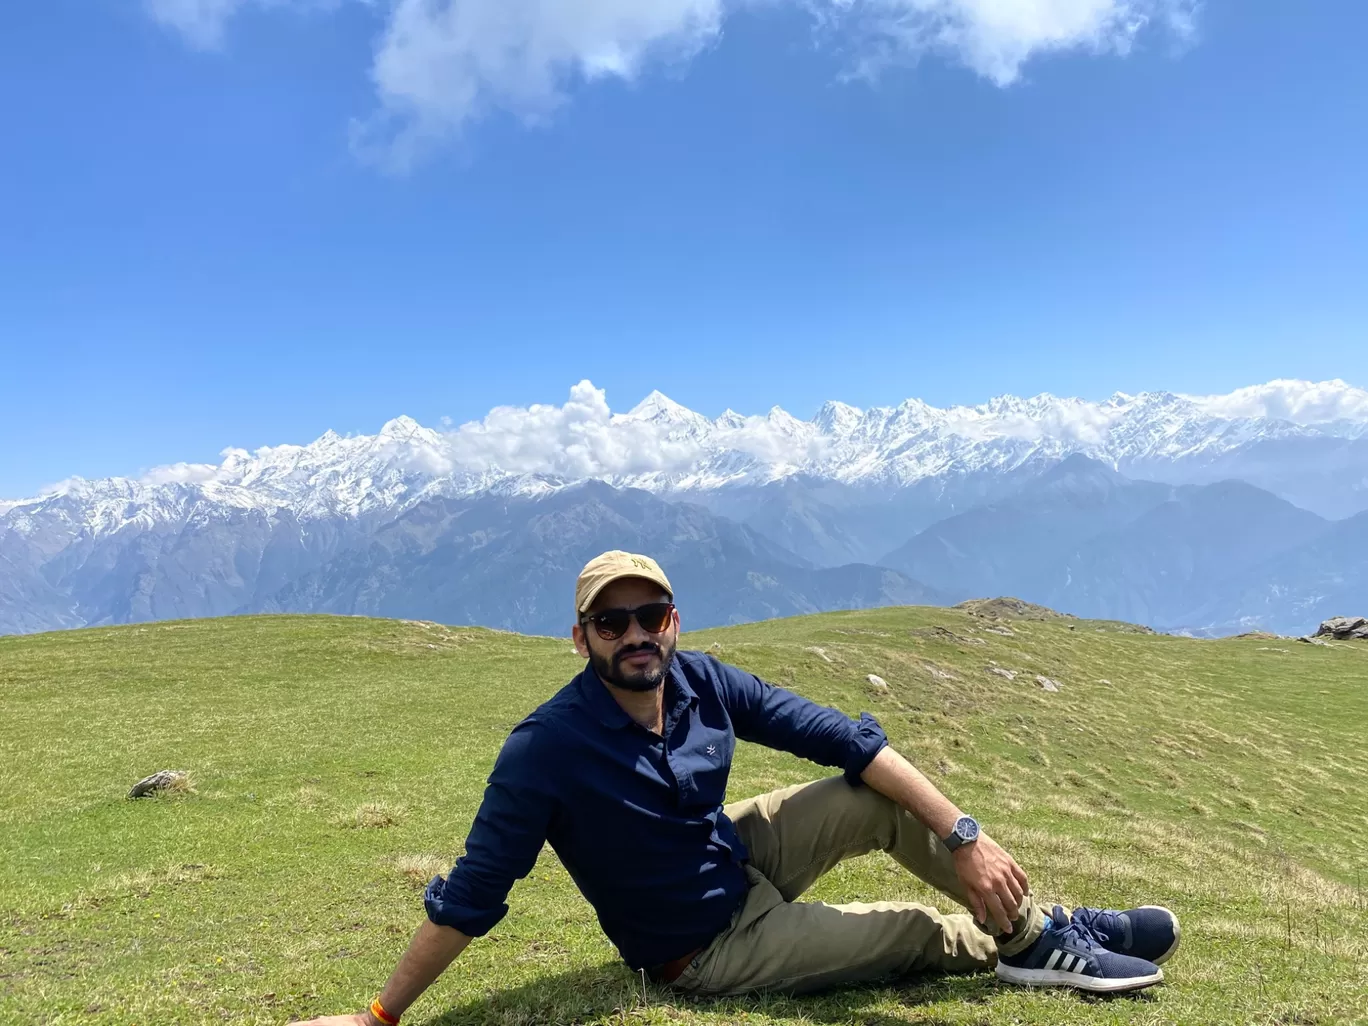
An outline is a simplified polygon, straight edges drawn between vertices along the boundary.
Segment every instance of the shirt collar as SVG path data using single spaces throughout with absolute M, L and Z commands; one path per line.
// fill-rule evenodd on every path
M 579 689 L 589 708 L 603 725 L 611 729 L 622 729 L 634 722 L 616 701 L 590 664 L 579 676 Z M 667 719 L 674 713 L 678 714 L 684 707 L 696 705 L 698 697 L 695 691 L 689 686 L 681 669 L 680 661 L 677 656 L 672 660 L 667 676 L 667 686 L 665 707 Z

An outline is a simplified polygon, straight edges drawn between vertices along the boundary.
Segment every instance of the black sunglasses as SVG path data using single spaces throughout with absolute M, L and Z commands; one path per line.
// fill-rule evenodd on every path
M 609 641 L 622 637 L 629 630 L 630 622 L 634 618 L 644 631 L 651 634 L 659 634 L 669 626 L 675 607 L 670 601 L 646 604 L 632 609 L 619 608 L 606 610 L 585 616 L 580 623 L 592 623 L 600 638 Z

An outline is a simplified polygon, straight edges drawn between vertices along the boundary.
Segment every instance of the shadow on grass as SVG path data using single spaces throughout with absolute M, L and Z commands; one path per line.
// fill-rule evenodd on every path
M 532 982 L 497 990 L 424 1021 L 421 1026 L 547 1026 L 617 1019 L 647 1007 L 667 1007 L 726 1020 L 742 1013 L 828 1024 L 854 1024 L 858 1026 L 906 1026 L 907 1019 L 878 1009 L 890 1000 L 911 1008 L 950 1001 L 985 1006 L 1002 988 L 992 974 L 948 975 L 923 975 L 905 980 L 847 987 L 811 995 L 758 994 L 753 996 L 709 999 L 692 998 L 652 985 L 643 993 L 640 979 L 615 961 L 541 977 Z M 1150 1001 L 1152 996 L 1143 993 L 1110 997 L 1087 995 L 1079 998 L 1091 1002 L 1118 1000 Z M 916 1020 L 924 1026 L 934 1026 L 944 1020 L 920 1017 Z

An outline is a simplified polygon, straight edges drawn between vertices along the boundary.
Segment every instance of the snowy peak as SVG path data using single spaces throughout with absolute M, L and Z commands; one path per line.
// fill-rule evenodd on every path
M 637 419 L 660 423 L 692 423 L 707 419 L 671 399 L 658 390 L 653 390 L 629 412 L 628 416 Z
M 422 427 L 417 421 L 404 414 L 387 422 L 383 425 L 378 437 L 385 441 L 395 441 L 402 442 L 412 440 L 433 441 L 437 439 L 436 433 Z M 336 434 L 330 431 L 318 442 L 338 440 Z
M 661 433 L 663 437 L 674 441 L 685 440 L 699 440 L 711 434 L 715 428 L 714 422 L 676 402 L 657 390 L 653 391 L 625 415 L 625 420 L 647 424 Z M 607 408 L 605 399 L 602 407 Z
M 836 436 L 844 436 L 850 434 L 860 422 L 862 410 L 841 402 L 829 401 L 823 404 L 814 418 L 813 423 L 820 432 Z

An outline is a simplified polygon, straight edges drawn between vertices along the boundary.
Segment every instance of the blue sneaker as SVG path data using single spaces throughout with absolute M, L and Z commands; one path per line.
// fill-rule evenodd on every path
M 1086 927 L 1108 951 L 1135 957 L 1160 965 L 1169 959 L 1179 947 L 1181 932 L 1177 917 L 1168 909 L 1158 906 L 1143 906 L 1125 911 L 1078 908 L 1073 911 L 1072 921 Z
M 1005 982 L 1029 986 L 1066 986 L 1097 993 L 1113 993 L 1138 990 L 1162 982 L 1163 970 L 1153 963 L 1106 949 L 1087 925 L 1073 921 L 1056 905 L 1043 932 L 1034 945 L 1020 954 L 1000 957 L 996 969 L 997 976 Z

